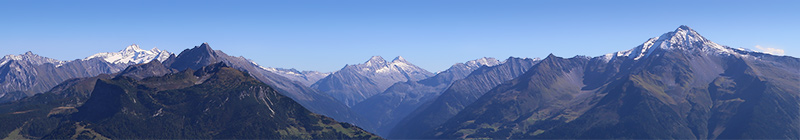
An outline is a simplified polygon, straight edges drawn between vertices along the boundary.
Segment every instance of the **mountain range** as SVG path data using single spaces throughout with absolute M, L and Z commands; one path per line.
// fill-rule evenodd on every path
M 275 68 L 269 67 L 260 67 L 263 69 L 282 76 L 287 78 L 291 80 L 300 82 L 306 86 L 310 86 L 314 83 L 315 83 L 321 79 L 326 77 L 332 73 L 319 72 L 317 71 L 301 71 L 294 69 Z
M 155 60 L 161 61 L 174 72 L 187 69 L 197 69 L 204 66 L 220 62 L 224 62 L 235 68 L 253 73 L 254 77 L 275 88 L 291 98 L 297 101 L 313 112 L 325 115 L 343 121 L 357 123 L 358 116 L 347 107 L 333 98 L 314 90 L 302 83 L 271 72 L 266 69 L 243 57 L 232 57 L 221 51 L 211 49 L 207 42 L 190 49 L 186 49 L 176 56 L 168 52 L 156 49 L 144 50 L 135 45 L 128 46 L 120 52 L 110 53 L 99 53 L 83 59 L 78 59 L 71 61 L 61 61 L 39 56 L 29 52 L 23 55 L 8 55 L 2 59 L 3 64 L 0 68 L 4 79 L 11 79 L 0 81 L 2 84 L 12 88 L 2 88 L 3 93 L 0 100 L 6 102 L 20 99 L 37 93 L 41 93 L 54 87 L 61 82 L 73 78 L 89 77 L 101 74 L 109 74 L 118 72 L 138 62 L 149 62 Z M 165 60 L 163 54 L 170 54 Z
M 455 64 L 446 70 L 432 74 L 399 56 L 388 62 L 380 56 L 373 56 L 364 63 L 345 66 L 335 72 L 302 71 L 289 68 L 276 68 L 260 65 L 244 57 L 230 56 L 206 43 L 184 50 L 177 54 L 158 49 L 144 50 L 133 44 L 118 52 L 100 53 L 81 59 L 63 61 L 32 54 L 6 55 L 0 61 L 0 132 L 12 139 L 79 139 L 90 138 L 207 139 L 211 138 L 252 139 L 474 139 L 796 139 L 800 137 L 800 58 L 780 56 L 720 45 L 709 40 L 687 26 L 680 26 L 675 30 L 650 39 L 631 49 L 594 57 L 580 56 L 565 58 L 551 54 L 542 59 L 510 57 L 503 61 L 486 57 Z
M 289 97 L 313 112 L 331 117 L 337 120 L 347 122 L 358 123 L 358 116 L 346 106 L 332 97 L 314 90 L 298 81 L 294 81 L 266 70 L 257 64 L 243 57 L 236 57 L 230 56 L 221 51 L 212 49 L 209 44 L 204 43 L 199 46 L 182 51 L 179 55 L 171 57 L 164 61 L 165 66 L 178 70 L 193 69 L 198 69 L 207 65 L 222 62 L 233 68 L 247 72 L 257 79 L 274 88 L 284 95 Z
M 0 91 L 0 103 L 17 100 L 21 98 L 46 91 L 64 81 L 71 78 L 90 77 L 102 74 L 118 72 L 130 65 L 148 62 L 154 60 L 165 60 L 172 53 L 154 48 L 150 50 L 142 50 L 135 44 L 125 48 L 119 52 L 107 53 L 99 53 L 83 59 L 79 59 L 68 61 L 62 61 L 37 55 L 29 51 L 24 54 L 18 55 L 7 55 L 0 59 Z
M 668 139 L 800 139 L 800 101 L 800 59 L 739 50 L 717 44 L 708 40 L 687 26 L 682 26 L 673 31 L 651 39 L 633 49 L 596 57 L 575 57 L 566 59 L 550 55 L 521 76 L 497 86 L 436 129 L 419 136 L 425 138 L 503 138 L 522 139 L 545 138 L 595 138 Z
M 160 50 L 154 47 L 150 50 L 146 50 L 142 49 L 137 45 L 133 44 L 118 52 L 100 53 L 92 55 L 84 59 L 84 60 L 96 58 L 101 58 L 107 62 L 114 63 L 133 63 L 137 64 L 151 62 L 149 61 L 156 60 L 163 61 L 167 59 L 172 53 L 164 50 Z
M 381 93 L 373 96 L 359 103 L 352 107 L 354 111 L 362 115 L 367 123 L 373 123 L 376 128 L 375 132 L 384 135 L 388 134 L 388 131 L 396 125 L 400 119 L 405 117 L 412 111 L 424 103 L 436 97 L 456 80 L 462 79 L 476 69 L 489 66 L 494 66 L 503 63 L 493 58 L 483 58 L 462 63 L 455 64 L 448 69 L 438 73 L 435 76 L 417 81 L 398 82 L 391 86 Z
M 9 133 L 9 138 L 60 139 L 116 139 L 147 138 L 156 139 L 221 138 L 252 139 L 256 138 L 283 139 L 377 139 L 380 138 L 348 123 L 340 123 L 330 118 L 313 113 L 290 98 L 284 96 L 271 87 L 256 79 L 248 73 L 234 69 L 221 62 L 198 68 L 198 70 L 189 69 L 141 79 L 128 76 L 134 75 L 145 76 L 152 74 L 143 72 L 171 69 L 157 61 L 138 65 L 114 76 L 104 75 L 70 81 L 48 92 L 8 104 L 0 105 L 0 119 L 13 121 L 4 121 L 0 132 Z M 79 90 L 89 87 L 91 91 Z M 86 91 L 72 94 L 76 91 Z
M 486 92 L 505 81 L 510 80 L 520 75 L 526 71 L 532 66 L 539 62 L 539 59 L 521 58 L 510 57 L 501 64 L 490 67 L 482 67 L 475 70 L 462 79 L 455 81 L 437 97 L 424 103 L 410 113 L 407 117 L 400 119 L 395 127 L 390 129 L 388 136 L 390 138 L 415 138 L 419 135 L 434 128 L 447 120 L 480 97 Z

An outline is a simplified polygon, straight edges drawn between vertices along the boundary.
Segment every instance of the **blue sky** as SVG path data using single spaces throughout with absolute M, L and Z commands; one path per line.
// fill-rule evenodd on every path
M 61 60 L 79 59 L 100 52 L 116 52 L 131 44 L 138 44 L 144 49 L 155 47 L 176 53 L 207 41 L 214 48 L 235 56 L 244 56 L 262 65 L 271 67 L 294 68 L 301 70 L 335 71 L 347 64 L 363 63 L 373 55 L 380 55 L 389 60 L 399 55 L 411 62 L 432 72 L 444 70 L 453 64 L 483 57 L 494 57 L 502 60 L 508 57 L 544 57 L 550 53 L 564 57 L 579 55 L 596 56 L 632 48 L 651 38 L 673 30 L 680 25 L 687 25 L 714 42 L 736 48 L 742 47 L 757 50 L 756 46 L 783 50 L 785 55 L 800 56 L 800 22 L 800 4 L 795 1 L 574 1 L 526 0 L 481 1 L 461 0 L 408 0 L 396 1 L 374 0 L 313 1 L 307 0 L 279 1 L 90 1 L 56 1 L 3 0 L 0 6 L 0 54 L 20 54 L 26 51 Z

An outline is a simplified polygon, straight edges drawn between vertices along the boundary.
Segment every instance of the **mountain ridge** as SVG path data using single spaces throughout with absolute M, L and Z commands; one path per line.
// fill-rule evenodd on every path
M 98 53 L 83 59 L 78 59 L 67 61 L 63 61 L 38 55 L 29 51 L 20 55 L 7 55 L 0 59 L 0 91 L 0 103 L 12 101 L 38 93 L 44 92 L 64 81 L 73 78 L 90 77 L 102 74 L 108 74 L 118 72 L 130 65 L 148 62 L 154 60 L 163 59 L 172 54 L 166 51 L 161 51 L 155 48 L 149 51 L 140 49 L 135 44 L 125 48 L 119 52 L 112 52 Z
M 197 69 L 214 63 L 223 62 L 229 66 L 247 72 L 257 79 L 274 88 L 281 93 L 293 99 L 305 107 L 313 112 L 330 117 L 342 122 L 346 122 L 355 123 L 368 131 L 371 127 L 357 123 L 359 119 L 357 114 L 351 111 L 347 106 L 328 95 L 315 90 L 306 86 L 302 83 L 269 71 L 265 70 L 259 65 L 250 60 L 243 57 L 236 57 L 230 56 L 219 50 L 213 50 L 208 43 L 204 43 L 199 46 L 184 50 L 177 56 L 172 56 L 162 64 L 168 67 L 176 70 Z
M 352 107 L 352 109 L 361 115 L 370 123 L 374 123 L 377 128 L 374 132 L 384 136 L 388 135 L 388 132 L 403 118 L 422 104 L 437 96 L 451 84 L 456 80 L 464 78 L 472 71 L 481 67 L 488 67 L 497 65 L 503 63 L 493 58 L 483 58 L 468 61 L 463 63 L 456 63 L 446 70 L 438 73 L 434 76 L 418 81 L 414 81 L 398 82 L 394 84 L 381 93 L 368 98 Z M 395 59 L 402 59 L 401 56 Z
M 687 31 L 683 33 L 671 32 L 661 36 L 680 35 L 669 39 L 651 39 L 631 50 L 643 49 L 650 44 L 656 44 L 656 49 L 637 51 L 641 55 L 625 55 L 609 59 L 605 56 L 589 58 L 576 57 L 568 59 L 549 57 L 521 76 L 498 86 L 442 125 L 424 134 L 423 138 L 503 138 L 507 139 L 594 138 L 618 139 L 622 138 L 645 139 L 662 138 L 685 139 L 734 139 L 738 138 L 773 139 L 792 139 L 800 137 L 796 124 L 799 120 L 792 117 L 800 115 L 800 107 L 798 103 L 800 88 L 790 83 L 800 83 L 800 59 L 768 55 L 753 52 L 739 51 L 710 42 L 686 26 L 681 26 L 675 31 Z M 713 51 L 721 48 L 725 50 Z
M 47 92 L 10 104 L 0 104 L 0 120 L 10 120 L 17 119 L 25 121 L 2 121 L 1 132 L 23 136 L 25 138 L 40 139 L 129 138 L 248 138 L 299 139 L 381 139 L 348 123 L 340 123 L 325 116 L 314 114 L 297 103 L 245 72 L 228 67 L 226 63 L 218 63 L 196 69 L 189 69 L 179 72 L 137 80 L 122 73 L 114 78 L 85 79 L 96 81 L 88 97 L 82 96 L 64 96 L 69 90 Z M 79 83 L 67 86 L 74 88 L 91 83 Z M 155 61 L 148 65 L 156 65 Z M 143 67 L 146 69 L 155 67 Z
M 311 85 L 311 87 L 334 97 L 341 102 L 343 102 L 349 106 L 352 106 L 370 97 L 383 91 L 394 83 L 404 81 L 417 81 L 432 76 L 433 74 L 406 61 L 399 56 L 390 62 L 387 61 L 380 56 L 373 56 L 362 64 L 352 65 L 347 65 L 342 69 L 331 74 Z
M 473 71 L 466 77 L 462 79 L 454 81 L 446 90 L 437 97 L 423 104 L 410 113 L 407 117 L 398 122 L 398 125 L 391 129 L 387 138 L 412 139 L 430 130 L 439 125 L 453 116 L 462 109 L 476 100 L 489 90 L 505 81 L 512 79 L 520 75 L 532 66 L 540 61 L 539 59 L 509 57 L 501 64 L 490 67 L 482 67 Z
M 133 63 L 137 64 L 146 63 L 155 60 L 163 61 L 167 59 L 172 53 L 164 50 L 160 50 L 155 47 L 150 50 L 145 50 L 141 49 L 138 45 L 133 44 L 118 52 L 97 53 L 88 57 L 84 58 L 84 60 L 95 58 L 101 58 L 107 62 L 114 63 Z

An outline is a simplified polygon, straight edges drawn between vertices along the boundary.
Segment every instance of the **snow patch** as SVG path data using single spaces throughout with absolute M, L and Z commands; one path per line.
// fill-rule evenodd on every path
M 621 51 L 600 56 L 602 60 L 608 62 L 613 59 L 621 57 L 626 57 L 630 59 L 637 60 L 648 57 L 651 54 L 657 49 L 666 50 L 678 50 L 683 51 L 694 50 L 706 53 L 720 55 L 743 55 L 737 53 L 731 48 L 717 44 L 705 38 L 687 26 L 682 26 L 674 31 L 663 34 L 661 36 L 649 39 L 641 45 L 629 50 Z
M 100 58 L 107 62 L 116 64 L 123 63 L 133 63 L 137 64 L 151 62 L 149 61 L 156 60 L 163 61 L 173 54 L 165 50 L 160 50 L 154 47 L 154 48 L 150 50 L 145 50 L 138 47 L 140 46 L 133 44 L 118 52 L 112 52 L 98 53 L 88 57 L 83 60 L 87 60 L 95 58 Z
M 493 66 L 498 65 L 504 63 L 500 61 L 495 59 L 495 58 L 488 57 L 484 57 L 479 59 L 469 61 L 465 63 L 467 66 L 474 67 L 489 66 Z

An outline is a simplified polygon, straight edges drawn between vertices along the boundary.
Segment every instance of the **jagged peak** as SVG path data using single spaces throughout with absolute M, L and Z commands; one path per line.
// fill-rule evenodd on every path
M 185 53 L 190 54 L 188 53 L 195 55 L 216 55 L 216 52 L 212 49 L 208 43 L 202 43 L 202 44 L 193 48 L 184 50 L 184 51 L 180 53 L 177 57 L 178 57 L 182 56 L 180 55 Z
M 498 64 L 515 63 L 519 63 L 527 61 L 541 61 L 541 59 L 537 57 L 537 58 L 520 57 L 517 57 L 511 56 L 509 57 L 500 63 Z
M 351 70 L 356 71 L 360 73 L 371 75 L 380 74 L 408 73 L 415 73 L 413 74 L 420 73 L 426 76 L 432 75 L 428 71 L 418 67 L 409 62 L 405 61 L 405 59 L 401 57 L 397 58 L 390 63 L 381 57 L 376 55 L 371 57 L 370 60 L 366 61 L 365 63 L 353 65 L 345 65 L 345 67 L 340 70 Z
M 31 58 L 42 57 L 36 54 L 31 51 L 26 51 L 25 53 L 17 55 L 12 54 L 6 55 L 2 58 L 4 59 L 19 60 L 21 60 L 27 58 Z

